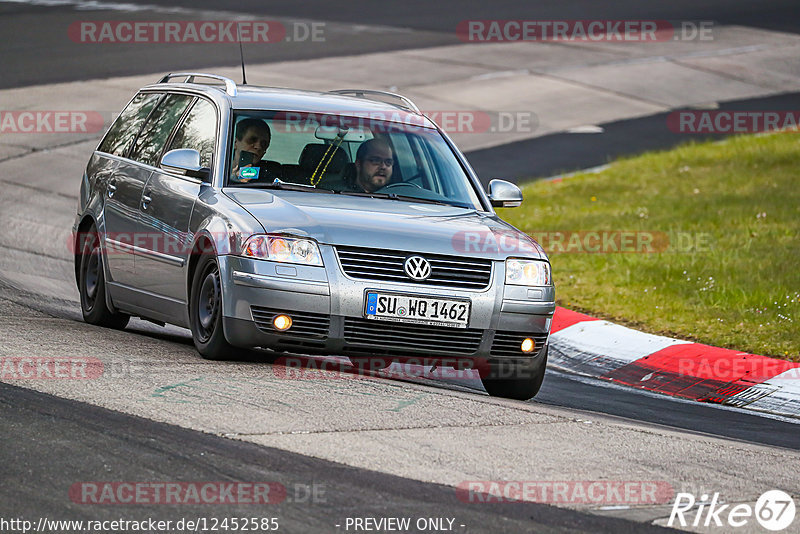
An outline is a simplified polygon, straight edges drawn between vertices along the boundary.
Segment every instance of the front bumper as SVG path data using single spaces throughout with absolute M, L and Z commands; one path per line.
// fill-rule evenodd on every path
M 320 246 L 325 267 L 295 265 L 231 256 L 220 256 L 219 263 L 223 295 L 223 325 L 226 338 L 233 345 L 243 347 L 260 347 L 293 352 L 357 356 L 409 357 L 439 359 L 506 359 L 535 360 L 543 355 L 555 306 L 553 287 L 534 288 L 504 285 L 504 262 L 495 262 L 489 286 L 481 291 L 454 289 L 421 285 L 351 278 L 344 274 L 331 246 Z M 471 317 L 467 329 L 368 320 L 364 318 L 364 297 L 369 288 L 433 296 L 468 298 L 472 301 Z M 271 325 L 271 318 L 279 313 L 288 313 L 293 319 L 292 329 L 279 333 Z M 533 352 L 524 353 L 518 348 L 525 337 L 533 338 L 537 346 Z

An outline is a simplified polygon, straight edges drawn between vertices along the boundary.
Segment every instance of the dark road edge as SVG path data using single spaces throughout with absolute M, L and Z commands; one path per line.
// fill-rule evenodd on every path
M 116 481 L 123 472 L 126 480 L 206 481 L 211 480 L 258 482 L 268 480 L 283 483 L 323 484 L 326 489 L 326 503 L 286 502 L 255 510 L 255 514 L 282 517 L 287 531 L 307 531 L 312 523 L 317 531 L 328 523 L 331 533 L 347 517 L 391 517 L 403 515 L 414 517 L 451 516 L 469 532 L 513 531 L 526 524 L 538 532 L 638 532 L 663 531 L 660 527 L 614 518 L 603 517 L 538 503 L 470 504 L 459 501 L 454 488 L 361 469 L 281 450 L 202 433 L 7 384 L 0 382 L 0 427 L 6 437 L 0 459 L 8 468 L 5 474 L 6 488 L 15 487 L 13 494 L 7 491 L 0 508 L 3 517 L 43 516 L 69 518 L 115 518 L 149 513 L 155 517 L 184 516 L 202 509 L 208 515 L 254 515 L 253 505 L 216 505 L 190 506 L 146 505 L 125 506 L 76 504 L 68 498 L 68 487 L 76 481 Z M 71 454 L 58 454 L 65 447 Z
M 647 151 L 666 150 L 685 143 L 726 139 L 730 134 L 692 134 L 674 133 L 668 128 L 667 117 L 675 110 L 633 119 L 627 119 L 598 124 L 604 130 L 600 133 L 575 133 L 559 132 L 490 148 L 471 151 L 464 153 L 485 186 L 493 178 L 500 178 L 518 183 L 599 166 L 610 163 L 619 158 L 637 155 Z M 721 102 L 715 111 L 800 111 L 800 91 L 770 96 Z

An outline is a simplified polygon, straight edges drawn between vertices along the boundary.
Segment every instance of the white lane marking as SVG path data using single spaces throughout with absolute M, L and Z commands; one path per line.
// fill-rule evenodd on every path
M 700 51 L 688 52 L 680 56 L 680 58 L 711 57 L 744 54 L 775 48 L 775 45 L 763 44 L 758 45 L 751 45 L 738 47 L 734 47 L 715 50 Z
M 583 126 L 578 126 L 567 129 L 567 133 L 576 134 L 590 134 L 603 133 L 605 129 L 601 126 L 597 125 L 581 125 Z
M 796 392 L 797 395 L 800 396 L 800 367 L 794 367 L 783 372 L 764 382 L 769 384 L 778 386 L 787 390 Z
M 618 361 L 622 364 L 629 363 L 668 347 L 679 344 L 688 344 L 692 342 L 645 333 L 606 321 L 585 321 L 574 324 L 551 335 L 551 344 L 556 343 L 560 351 L 568 357 L 572 354 L 589 354 Z
M 25 4 L 44 7 L 55 7 L 72 6 L 79 10 L 101 10 L 131 12 L 150 11 L 162 13 L 209 13 L 220 14 L 233 12 L 205 10 L 195 10 L 178 7 L 168 7 L 144 4 L 140 5 L 127 3 L 74 0 L 3 0 L 4 3 L 10 3 Z
M 784 372 L 730 398 L 734 403 L 739 398 L 746 402 L 751 391 L 767 388 L 774 388 L 771 392 L 744 406 L 749 409 L 794 416 L 800 416 L 800 367 L 795 367 Z
M 617 390 L 661 400 L 667 402 L 672 402 L 696 406 L 698 402 L 694 399 L 689 399 L 667 395 L 668 394 L 643 389 L 635 388 L 625 385 L 593 376 L 578 374 L 568 369 L 560 368 L 552 368 L 548 363 L 548 374 L 571 380 L 588 385 Z M 754 416 L 800 425 L 800 418 L 777 414 L 764 411 L 743 412 L 743 408 L 714 403 L 703 403 L 704 406 L 709 408 L 748 414 Z M 586 410 L 593 410 L 590 406 Z M 547 380 L 547 374 L 544 379 Z M 594 410 L 602 413 L 600 410 Z
M 586 321 L 577 323 L 550 335 L 551 348 L 549 365 L 568 373 L 589 377 L 600 377 L 627 364 L 674 345 L 687 344 L 691 342 L 644 333 L 605 321 Z M 730 397 L 726 403 L 730 409 L 747 409 L 781 419 L 800 416 L 800 367 L 796 367 Z M 799 424 L 800 420 L 790 420 Z
M 581 174 L 596 174 L 604 171 L 611 168 L 611 164 L 605 164 L 597 166 L 588 168 L 561 174 L 555 175 L 541 179 L 541 181 L 551 181 L 564 179 L 569 178 Z
M 470 81 L 477 81 L 511 77 L 516 76 L 521 76 L 530 74 L 530 71 L 527 69 L 521 69 L 519 70 L 508 70 L 491 72 L 483 74 L 470 77 Z

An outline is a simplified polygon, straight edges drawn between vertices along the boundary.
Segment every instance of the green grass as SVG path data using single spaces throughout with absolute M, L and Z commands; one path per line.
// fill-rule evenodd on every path
M 559 182 L 535 182 L 524 187 L 525 202 L 521 208 L 499 210 L 500 216 L 529 234 L 546 236 L 540 242 L 550 255 L 559 304 L 651 332 L 800 362 L 800 137 L 800 133 L 780 133 L 771 135 L 734 137 L 721 143 L 693 143 L 665 152 L 647 154 L 617 161 L 601 173 L 576 175 Z M 552 232 L 611 231 L 639 231 L 644 238 L 653 237 L 654 253 L 621 252 L 580 253 L 575 246 L 557 253 Z

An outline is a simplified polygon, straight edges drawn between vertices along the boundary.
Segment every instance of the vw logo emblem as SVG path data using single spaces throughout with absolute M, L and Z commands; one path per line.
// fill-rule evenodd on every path
M 430 277 L 431 273 L 431 265 L 426 259 L 420 256 L 411 256 L 406 259 L 404 263 L 404 270 L 407 276 L 413 280 L 421 281 Z

